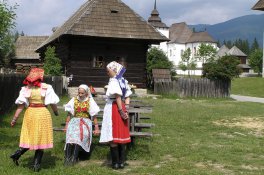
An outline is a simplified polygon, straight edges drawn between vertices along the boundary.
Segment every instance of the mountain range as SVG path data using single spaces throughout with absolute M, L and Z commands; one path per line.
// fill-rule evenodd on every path
M 212 25 L 205 24 L 189 25 L 189 27 L 195 29 L 195 31 L 204 31 L 206 30 L 216 41 L 220 41 L 220 43 L 223 43 L 224 39 L 226 41 L 230 40 L 233 41 L 237 39 L 248 40 L 251 45 L 254 40 L 254 38 L 256 38 L 258 42 L 260 47 L 263 47 L 263 43 L 264 21 L 264 14 L 260 14 L 262 15 L 248 15 L 232 19 L 225 22 L 220 23 Z

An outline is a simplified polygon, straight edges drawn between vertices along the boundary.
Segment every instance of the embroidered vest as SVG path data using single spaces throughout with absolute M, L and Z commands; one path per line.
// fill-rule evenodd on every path
M 75 117 L 91 118 L 90 117 L 90 116 L 88 112 L 90 107 L 90 105 L 89 100 L 81 102 L 76 98 L 74 98 L 74 111 Z

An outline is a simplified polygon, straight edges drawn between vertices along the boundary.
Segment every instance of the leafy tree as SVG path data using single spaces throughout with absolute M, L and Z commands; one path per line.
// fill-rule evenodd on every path
M 11 56 L 14 55 L 14 38 L 12 33 L 12 29 L 15 27 L 15 23 L 14 21 L 16 17 L 16 15 L 14 11 L 16 9 L 17 5 L 12 6 L 8 5 L 7 1 L 5 0 L 0 0 L 0 64 L 7 64 L 9 61 Z
M 61 61 L 60 59 L 56 57 L 55 51 L 55 47 L 54 46 L 52 47 L 48 46 L 46 51 L 45 54 L 44 62 L 44 66 L 45 74 L 48 75 L 54 76 L 58 76 L 62 75 L 62 70 Z
M 227 55 L 215 60 L 211 60 L 203 65 L 203 73 L 202 77 L 205 77 L 212 80 L 231 80 L 235 77 L 238 77 L 241 71 L 238 65 L 240 62 L 237 57 L 228 55 Z
M 260 75 L 262 73 L 263 59 L 263 51 L 260 49 L 255 49 L 254 52 L 251 53 L 249 57 L 249 64 L 251 67 L 252 69 L 253 67 L 254 72 L 258 73 Z
M 179 64 L 180 69 L 182 69 L 184 71 L 188 70 L 188 75 L 190 78 L 190 70 L 195 70 L 197 65 L 196 63 L 196 59 L 191 57 L 191 52 L 190 48 L 189 48 L 185 50 L 181 56 L 181 60 L 182 59 Z
M 211 45 L 210 44 L 206 44 L 202 43 L 199 47 L 198 52 L 198 56 L 201 61 L 202 59 L 202 63 L 204 63 L 208 61 L 209 60 L 215 59 L 217 51 L 216 48 L 215 48 Z
M 148 87 L 152 87 L 153 86 L 152 77 L 152 69 L 158 68 L 163 69 L 169 69 L 171 70 L 171 74 L 173 75 L 175 74 L 175 70 L 173 68 L 173 63 L 170 61 L 169 60 L 165 53 L 160 49 L 155 47 L 151 47 L 153 48 L 150 48 L 147 54 L 147 66 L 146 64 L 147 74 L 148 80 L 147 81 Z

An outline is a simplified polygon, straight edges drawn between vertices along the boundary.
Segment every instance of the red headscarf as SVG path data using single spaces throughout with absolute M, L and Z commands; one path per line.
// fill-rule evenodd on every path
M 32 68 L 29 73 L 28 75 L 23 82 L 23 84 L 27 85 L 31 85 L 40 87 L 41 85 L 42 80 L 43 82 L 44 70 L 40 68 Z

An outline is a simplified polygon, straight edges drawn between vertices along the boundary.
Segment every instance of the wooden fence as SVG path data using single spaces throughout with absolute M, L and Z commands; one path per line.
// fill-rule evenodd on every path
M 0 74 L 0 114 L 3 114 L 9 111 L 14 105 L 14 103 L 19 94 L 19 92 L 21 88 L 23 85 L 23 83 L 22 83 L 26 76 L 23 74 Z M 57 77 L 45 76 L 44 78 L 44 82 L 52 85 L 57 95 L 62 95 L 63 93 L 62 77 Z
M 211 97 L 222 98 L 229 97 L 230 93 L 230 87 L 231 83 L 230 81 L 216 80 L 215 81 L 203 78 L 204 79 L 179 78 L 178 80 L 169 82 L 155 82 L 154 85 L 154 93 L 157 94 L 172 94 L 177 95 L 181 97 L 207 97 L 207 98 Z

